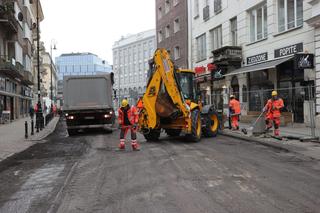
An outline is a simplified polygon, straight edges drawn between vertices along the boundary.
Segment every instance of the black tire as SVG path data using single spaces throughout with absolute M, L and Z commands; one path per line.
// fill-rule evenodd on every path
M 191 112 L 192 125 L 191 128 L 191 134 L 188 134 L 187 136 L 190 140 L 191 141 L 196 142 L 200 141 L 201 137 L 201 131 L 202 133 L 201 126 L 201 122 L 200 111 L 197 109 L 196 109 Z
M 219 128 L 220 124 L 219 122 L 218 115 L 215 111 L 209 111 L 208 114 L 204 114 L 203 117 L 203 122 L 205 125 L 205 127 L 203 129 L 203 135 L 206 137 L 215 137 L 218 133 Z
M 171 137 L 175 137 L 180 135 L 181 131 L 181 129 L 165 129 L 166 134 Z
M 149 134 L 144 134 L 145 139 L 148 141 L 158 141 L 160 136 L 161 131 L 159 130 L 150 130 Z
M 73 136 L 77 134 L 78 132 L 78 130 L 76 129 L 69 129 L 67 130 L 69 135 L 69 136 Z

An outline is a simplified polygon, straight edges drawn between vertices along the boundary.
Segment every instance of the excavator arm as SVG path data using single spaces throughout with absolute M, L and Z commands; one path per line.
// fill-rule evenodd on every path
M 174 65 L 170 58 L 170 56 L 165 49 L 157 49 L 152 60 L 150 64 L 150 75 L 146 90 L 146 91 L 143 97 L 144 111 L 141 116 L 145 116 L 142 119 L 142 127 L 152 129 L 156 128 L 158 123 L 158 118 L 156 110 L 156 102 L 160 91 L 162 87 L 164 87 L 173 104 L 183 115 L 183 117 L 188 117 L 190 110 L 189 106 L 185 103 L 184 98 L 181 93 L 179 85 L 176 79 Z

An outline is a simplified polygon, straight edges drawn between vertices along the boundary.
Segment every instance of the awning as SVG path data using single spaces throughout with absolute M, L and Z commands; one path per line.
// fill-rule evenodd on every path
M 274 60 L 271 60 L 266 62 L 253 65 L 249 66 L 242 67 L 224 75 L 224 76 L 228 76 L 240 74 L 252 72 L 257 71 L 274 68 L 279 65 L 294 58 L 294 56 L 292 56 L 288 57 Z

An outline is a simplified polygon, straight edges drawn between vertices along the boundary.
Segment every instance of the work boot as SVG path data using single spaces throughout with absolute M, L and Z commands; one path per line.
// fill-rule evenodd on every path
M 140 149 L 139 150 L 139 145 L 136 141 L 132 141 L 132 143 L 131 143 L 133 151 L 139 151 Z
M 279 129 L 275 129 L 274 132 L 274 136 L 279 136 L 280 134 L 280 133 Z
M 126 149 L 125 148 L 125 142 L 122 140 L 121 140 L 119 145 L 119 149 L 122 150 Z

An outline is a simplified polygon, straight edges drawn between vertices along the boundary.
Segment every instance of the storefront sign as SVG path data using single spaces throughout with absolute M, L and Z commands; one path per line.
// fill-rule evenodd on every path
M 249 57 L 247 57 L 247 65 L 250 65 L 255 64 L 265 61 L 269 60 L 268 59 L 268 53 L 266 52 L 264 53 Z
M 199 75 L 200 74 L 201 74 L 205 73 L 206 69 L 204 66 L 199 66 L 201 67 L 195 67 L 195 73 Z
M 294 61 L 295 69 L 310 69 L 314 68 L 314 54 L 307 54 L 299 53 L 301 54 L 296 54 L 295 57 Z
M 299 43 L 297 44 L 296 44 L 289 46 L 278 49 L 276 49 L 274 54 L 275 56 L 275 58 L 291 55 L 296 53 L 304 51 L 303 50 L 303 43 Z

